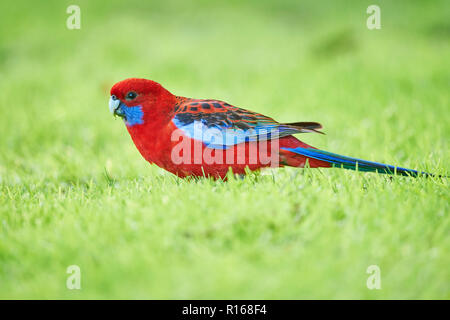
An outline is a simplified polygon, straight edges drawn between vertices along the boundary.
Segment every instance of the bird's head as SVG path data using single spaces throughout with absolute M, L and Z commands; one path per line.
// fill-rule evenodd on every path
M 138 124 L 142 124 L 149 119 L 156 116 L 166 114 L 174 96 L 158 83 L 151 80 L 134 78 L 129 78 L 117 83 L 112 87 L 110 92 L 109 109 L 113 114 L 123 118 L 127 126 L 133 126 Z

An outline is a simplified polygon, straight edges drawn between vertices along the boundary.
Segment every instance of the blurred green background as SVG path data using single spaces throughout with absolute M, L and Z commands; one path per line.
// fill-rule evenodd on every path
M 0 11 L 0 298 L 287 298 L 450 298 L 449 192 L 447 179 L 420 179 L 394 178 L 337 170 L 299 170 L 290 168 L 252 175 L 240 181 L 180 180 L 143 160 L 132 143 L 123 124 L 108 113 L 109 89 L 114 83 L 128 77 L 145 77 L 159 82 L 175 94 L 197 98 L 215 98 L 274 117 L 280 121 L 319 121 L 328 135 L 301 135 L 302 140 L 325 150 L 446 175 L 449 162 L 450 1 L 177 1 L 27 1 L 1 2 Z M 82 290 L 66 289 L 66 268 L 73 264 L 81 266 Z M 81 30 L 66 29 L 66 8 L 73 3 L 81 7 Z M 366 8 L 373 3 L 381 7 L 381 30 L 366 29 Z M 368 265 L 379 265 L 382 277 L 382 290 L 367 290 Z

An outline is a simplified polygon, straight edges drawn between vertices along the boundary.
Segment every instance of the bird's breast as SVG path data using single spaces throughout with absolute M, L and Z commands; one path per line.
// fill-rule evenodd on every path
M 143 157 L 148 161 L 156 164 L 160 166 L 164 163 L 166 163 L 170 160 L 170 156 L 174 141 L 171 141 L 171 135 L 174 129 L 170 123 L 163 125 L 159 125 L 158 123 L 152 124 L 147 123 L 142 125 L 137 125 L 130 127 L 126 127 L 135 145 Z

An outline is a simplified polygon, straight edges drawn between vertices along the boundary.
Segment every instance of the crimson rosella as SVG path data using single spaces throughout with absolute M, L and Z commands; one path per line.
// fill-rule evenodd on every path
M 111 88 L 109 106 L 112 113 L 123 118 L 127 129 L 138 150 L 146 160 L 180 177 L 195 176 L 205 176 L 224 179 L 230 169 L 236 174 L 242 174 L 265 167 L 280 167 L 284 166 L 301 167 L 308 165 L 313 168 L 322 167 L 337 167 L 362 171 L 417 176 L 419 171 L 339 155 L 314 148 L 295 138 L 293 134 L 317 131 L 323 127 L 317 122 L 280 123 L 267 116 L 230 105 L 222 101 L 210 99 L 194 99 L 174 95 L 164 88 L 159 83 L 146 79 L 130 78 L 117 83 Z

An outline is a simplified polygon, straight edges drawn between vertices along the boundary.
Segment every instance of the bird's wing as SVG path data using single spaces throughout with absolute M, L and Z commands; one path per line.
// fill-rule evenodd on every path
M 279 123 L 273 119 L 264 115 L 236 107 L 222 101 L 214 100 L 196 100 L 192 99 L 179 103 L 175 108 L 175 114 L 172 121 L 175 125 L 191 138 L 200 140 L 207 146 L 211 148 L 224 149 L 237 144 L 244 142 L 275 139 L 298 133 L 313 132 L 322 133 L 317 130 L 322 128 L 321 124 L 313 122 Z

